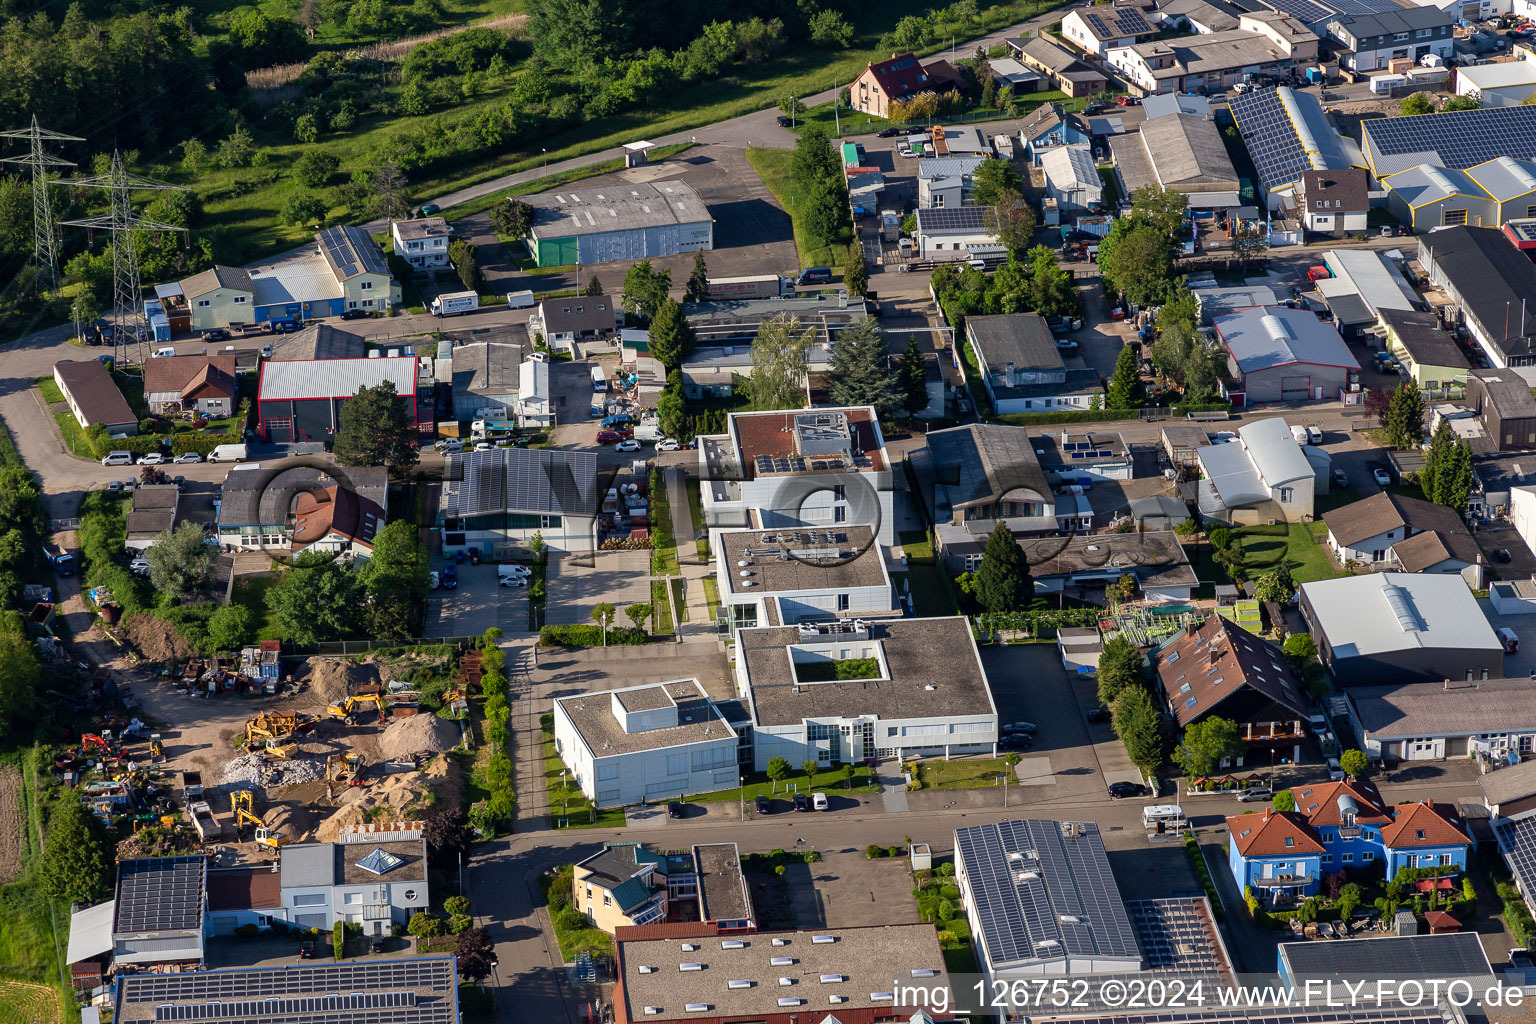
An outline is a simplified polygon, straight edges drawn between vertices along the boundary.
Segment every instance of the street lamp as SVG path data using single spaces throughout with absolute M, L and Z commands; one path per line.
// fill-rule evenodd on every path
M 541 169 L 547 168 L 547 148 L 541 148 L 542 160 Z

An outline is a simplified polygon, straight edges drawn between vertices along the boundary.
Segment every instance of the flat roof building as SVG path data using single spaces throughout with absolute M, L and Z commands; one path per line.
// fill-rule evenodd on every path
M 596 545 L 595 528 L 602 498 L 598 483 L 596 456 L 590 451 L 510 448 L 448 454 L 447 470 L 438 505 L 438 520 L 443 529 L 443 545 L 446 550 L 476 548 L 493 555 L 497 545 L 527 546 L 536 532 L 554 550 L 569 552 L 591 551 Z
M 1285 942 L 1278 946 L 1278 967 L 1281 983 L 1301 990 L 1309 979 L 1365 978 L 1406 980 L 1457 979 L 1489 983 L 1495 976 L 1477 933 L 1472 931 L 1448 934 L 1375 937 L 1328 942 Z
M 883 553 L 871 527 L 859 525 L 819 529 L 760 531 L 746 529 L 716 532 L 716 578 L 719 585 L 722 616 L 728 616 L 732 630 L 760 625 L 793 625 L 802 621 L 899 615 L 902 609 L 893 592 Z
M 700 195 L 687 183 L 675 179 L 657 182 L 627 182 L 591 189 L 559 190 L 521 198 L 536 211 L 529 233 L 529 250 L 538 266 L 585 265 L 632 259 L 650 258 L 713 249 L 713 219 Z

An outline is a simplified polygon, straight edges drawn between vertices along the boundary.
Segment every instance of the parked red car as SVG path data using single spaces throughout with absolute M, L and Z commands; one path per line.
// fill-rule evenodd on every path
M 616 443 L 624 437 L 619 431 L 612 429 L 603 429 L 598 432 L 597 437 L 598 444 L 611 444 Z

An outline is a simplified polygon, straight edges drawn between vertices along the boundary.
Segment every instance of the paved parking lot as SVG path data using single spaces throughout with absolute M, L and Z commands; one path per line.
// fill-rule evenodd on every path
M 592 622 L 591 611 L 600 601 L 609 603 L 619 610 L 617 625 L 631 624 L 622 611 L 631 604 L 650 602 L 650 553 L 646 551 L 610 551 L 596 553 L 589 559 L 564 556 L 550 558 L 547 581 L 546 623 L 552 625 L 588 624 Z
M 1513 631 L 1519 639 L 1519 649 L 1514 653 L 1506 653 L 1504 660 L 1504 676 L 1509 677 L 1536 677 L 1536 616 L 1501 615 L 1493 609 L 1488 599 L 1483 599 L 1478 602 L 1494 629 L 1507 628 Z
M 508 635 L 528 633 L 527 588 L 502 588 L 498 586 L 496 566 L 487 562 L 477 566 L 467 562 L 454 565 L 459 578 L 458 588 L 450 590 L 441 589 L 429 593 L 425 629 L 426 636 L 443 637 L 478 635 L 494 625 Z M 445 559 L 434 559 L 432 569 L 439 571 L 453 562 Z

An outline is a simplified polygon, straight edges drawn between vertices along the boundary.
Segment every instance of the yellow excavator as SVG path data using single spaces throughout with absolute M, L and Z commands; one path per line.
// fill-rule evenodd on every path
M 245 731 L 248 747 L 256 748 L 262 741 L 286 741 L 296 732 L 307 728 L 313 724 L 314 720 L 312 716 L 294 712 L 262 712 L 247 721 Z
M 249 824 L 254 827 L 254 842 L 276 849 L 289 842 L 285 835 L 270 828 L 253 810 L 253 794 L 246 790 L 236 790 L 231 795 L 231 804 L 237 838 L 243 825 Z
M 350 695 L 343 701 L 330 704 L 327 708 L 327 713 L 334 718 L 349 719 L 353 716 L 356 710 L 363 707 L 373 707 L 378 713 L 381 720 L 388 716 L 387 703 L 381 694 Z
M 326 778 L 328 782 L 345 782 L 350 786 L 359 786 L 363 784 L 361 777 L 366 763 L 362 756 L 356 753 L 330 755 L 327 760 Z

